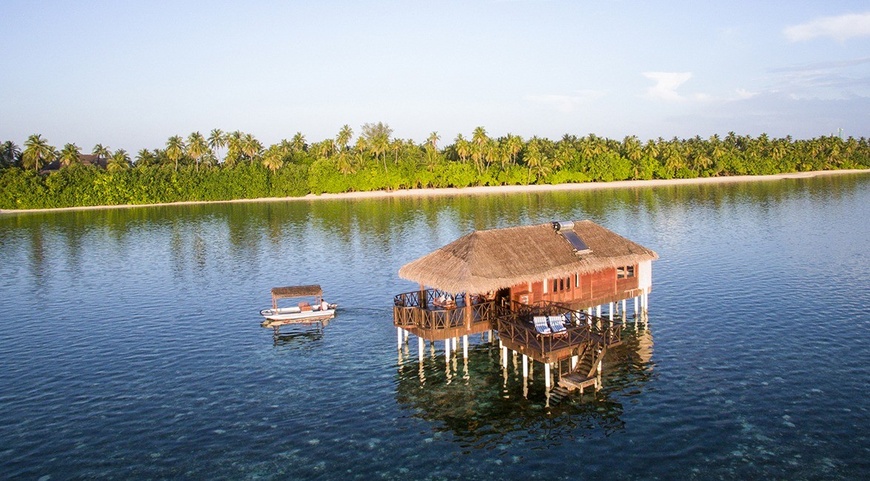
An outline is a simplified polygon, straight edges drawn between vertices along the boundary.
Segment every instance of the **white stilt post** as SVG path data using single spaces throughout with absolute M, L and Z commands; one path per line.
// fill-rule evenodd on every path
M 627 301 L 628 300 L 624 299 L 622 301 L 622 317 L 625 317 L 626 311 L 626 305 Z
M 639 312 L 639 296 L 635 296 L 634 299 L 634 312 L 635 316 L 637 316 Z
M 548 391 L 551 385 L 550 364 L 548 363 L 544 363 L 545 369 L 545 387 L 546 387 Z
M 423 338 L 418 337 L 418 353 L 419 361 L 422 363 L 424 359 L 424 354 L 425 342 Z
M 446 338 L 445 343 L 445 359 L 449 364 L 450 356 L 451 340 Z
M 407 342 L 409 338 L 409 333 L 408 331 L 403 329 L 404 342 L 408 343 Z
M 579 356 L 576 355 L 571 357 L 571 367 L 572 371 L 577 368 L 576 367 L 579 359 Z
M 464 358 L 468 358 L 468 335 L 466 334 L 467 335 L 463 335 L 462 340 L 463 348 L 463 352 Z
M 609 319 L 611 321 L 613 321 L 614 317 L 614 303 L 610 301 L 608 309 Z
M 528 356 L 525 354 L 523 354 L 523 359 L 522 357 L 523 365 L 523 376 L 524 378 L 528 378 Z
M 507 347 L 503 346 L 502 347 L 502 364 L 503 368 L 507 368 L 508 352 L 508 351 Z
M 403 329 L 399 327 L 397 327 L 397 346 L 398 350 L 402 350 L 403 336 Z
M 597 305 L 599 306 L 596 306 L 596 317 L 601 317 L 601 305 Z

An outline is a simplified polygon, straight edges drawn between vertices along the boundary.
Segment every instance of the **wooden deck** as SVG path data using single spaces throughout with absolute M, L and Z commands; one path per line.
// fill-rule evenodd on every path
M 449 339 L 465 335 L 482 333 L 493 329 L 497 314 L 494 301 L 467 302 L 463 296 L 454 297 L 437 290 L 425 290 L 406 293 L 395 296 L 393 310 L 394 324 L 421 338 L 432 341 Z M 448 298 L 448 302 L 438 302 L 441 297 Z

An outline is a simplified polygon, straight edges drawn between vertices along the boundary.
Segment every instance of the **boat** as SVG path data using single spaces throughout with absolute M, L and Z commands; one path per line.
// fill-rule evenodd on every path
M 260 310 L 260 314 L 264 317 L 263 327 L 275 327 L 280 325 L 297 323 L 301 324 L 314 323 L 320 323 L 334 317 L 338 305 L 324 302 L 322 288 L 318 285 L 305 285 L 300 286 L 276 287 L 271 289 L 272 303 L 272 308 Z M 283 307 L 278 307 L 278 299 L 302 299 L 295 306 Z

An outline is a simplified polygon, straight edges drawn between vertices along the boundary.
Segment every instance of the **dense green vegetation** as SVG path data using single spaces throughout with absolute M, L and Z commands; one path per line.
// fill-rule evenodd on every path
M 804 140 L 734 135 L 720 137 L 642 141 L 632 135 L 620 141 L 589 135 L 582 137 L 567 135 L 557 141 L 536 137 L 526 140 L 512 134 L 492 139 L 481 126 L 474 130 L 469 140 L 460 133 L 450 145 L 439 148 L 440 136 L 434 131 L 423 144 L 393 138 L 388 124 L 364 124 L 354 143 L 352 129 L 346 124 L 334 138 L 309 144 L 302 133 L 265 148 L 252 134 L 214 130 L 207 136 L 195 131 L 186 138 L 173 135 L 162 149 L 138 151 L 134 162 L 126 151 L 97 144 L 87 157 L 76 144 L 66 144 L 60 151 L 37 134 L 29 136 L 22 149 L 10 140 L 0 144 L 0 209 L 11 209 L 206 201 L 413 188 L 593 182 L 635 179 L 664 179 L 740 175 L 758 175 L 815 170 L 870 167 L 870 140 L 830 136 Z

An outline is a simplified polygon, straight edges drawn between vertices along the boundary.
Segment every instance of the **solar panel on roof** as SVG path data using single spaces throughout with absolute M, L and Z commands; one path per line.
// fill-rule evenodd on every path
M 559 233 L 571 244 L 574 249 L 576 254 L 582 254 L 588 253 L 592 252 L 582 239 L 572 230 L 560 230 Z

